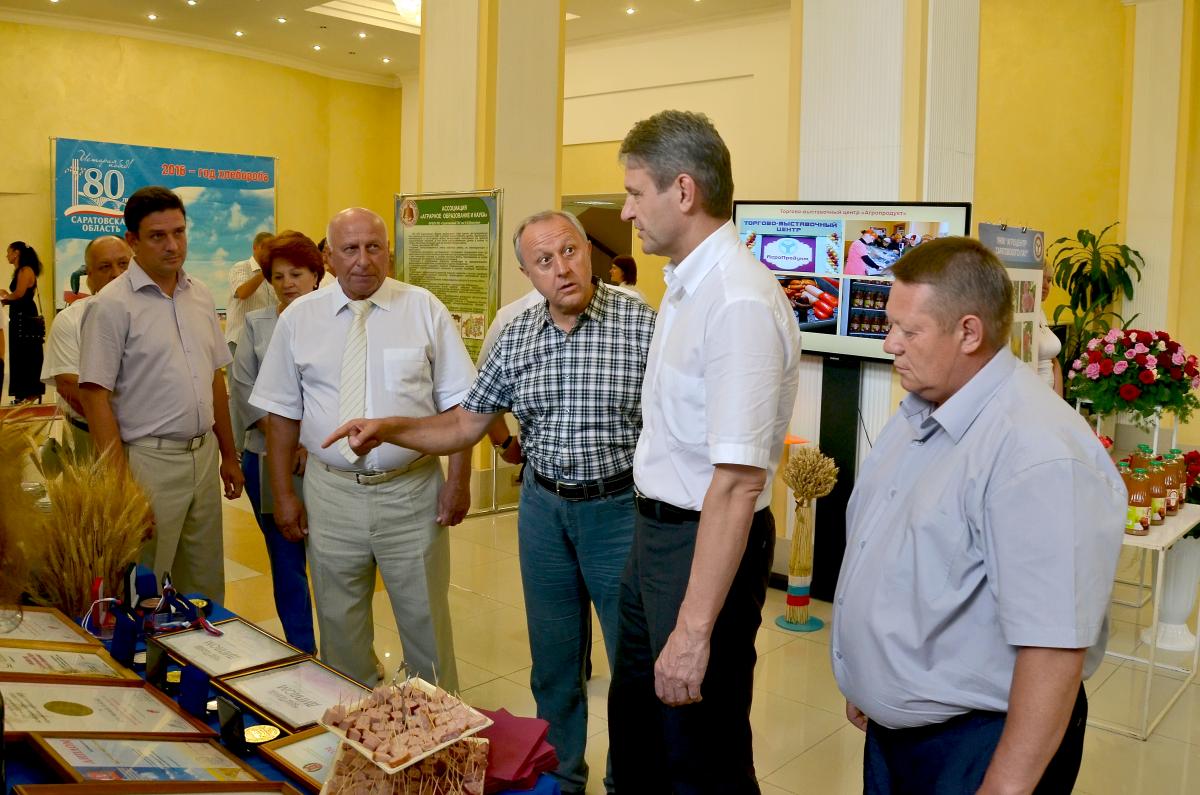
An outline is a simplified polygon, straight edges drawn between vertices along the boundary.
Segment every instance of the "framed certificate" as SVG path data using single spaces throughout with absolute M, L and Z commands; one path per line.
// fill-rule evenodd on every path
M 120 679 L 81 679 L 74 681 L 50 680 L 46 677 L 26 677 L 0 681 L 5 703 L 4 737 L 6 741 L 18 739 L 30 733 L 69 732 L 73 735 L 109 735 L 154 737 L 169 736 L 207 739 L 216 736 L 216 732 L 200 721 L 180 711 L 173 701 L 154 688 L 140 681 Z
M 150 642 L 164 649 L 171 658 L 184 665 L 193 665 L 211 677 L 215 677 L 306 656 L 303 652 L 248 622 L 236 617 L 215 624 L 224 634 L 220 636 L 211 635 L 202 628 L 188 629 L 151 638 Z
M 316 727 L 260 746 L 260 753 L 303 785 L 312 793 L 319 793 L 332 768 L 341 739 L 322 727 Z
M 48 607 L 32 607 L 24 606 L 22 622 L 12 631 L 0 635 L 0 647 L 24 646 L 31 642 L 47 642 L 94 646 L 102 646 L 101 642 L 57 609 Z
M 213 686 L 268 721 L 291 733 L 315 726 L 326 709 L 339 703 L 347 705 L 357 702 L 370 693 L 370 689 L 313 659 L 307 658 L 253 671 L 226 676 L 213 680 Z
M 262 793 L 274 793 L 284 795 L 301 795 L 296 789 L 283 782 L 262 781 L 256 782 L 93 782 L 81 784 L 43 784 L 17 785 L 13 791 L 14 795 L 204 795 L 211 793 L 221 793 L 225 795 L 258 795 Z
M 258 773 L 212 740 L 190 739 L 153 739 L 123 736 L 104 737 L 84 737 L 71 733 L 44 734 L 34 733 L 30 737 L 34 746 L 56 772 L 67 780 L 79 783 L 105 781 L 181 781 L 256 782 L 264 780 Z
M 138 674 L 117 663 L 101 645 L 96 647 L 61 643 L 46 643 L 30 641 L 21 645 L 0 646 L 0 682 L 13 676 L 21 678 L 26 677 L 73 678 L 82 677 L 139 680 Z

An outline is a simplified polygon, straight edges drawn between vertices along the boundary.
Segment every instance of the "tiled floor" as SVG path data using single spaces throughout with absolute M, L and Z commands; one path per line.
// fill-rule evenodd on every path
M 861 793 L 862 735 L 844 720 L 843 703 L 828 663 L 828 629 L 802 636 L 776 628 L 773 619 L 783 611 L 783 593 L 771 590 L 756 643 L 760 655 L 755 677 L 757 695 L 752 711 L 756 763 L 765 795 L 808 792 Z M 517 714 L 533 715 L 536 707 L 528 685 L 530 661 L 518 562 L 515 513 L 470 519 L 451 531 L 452 568 L 451 607 L 462 692 L 468 703 L 489 708 L 504 707 Z M 1089 727 L 1077 792 L 1095 795 L 1200 793 L 1200 684 L 1193 684 L 1148 741 L 1142 742 Z M 225 505 L 228 607 L 282 636 L 273 607 L 265 549 L 245 499 Z M 1093 715 L 1130 723 L 1140 702 L 1142 679 L 1129 664 L 1105 663 L 1088 684 Z M 587 757 L 593 772 L 587 793 L 603 793 L 600 777 L 608 744 L 605 701 L 609 674 L 601 641 L 597 640 L 590 691 L 590 735 Z M 401 659 L 400 643 L 385 594 L 377 589 L 375 610 L 377 652 L 384 662 Z M 1114 644 L 1129 646 L 1134 636 L 1134 620 L 1148 621 L 1148 610 L 1114 609 Z M 1154 707 L 1163 702 L 1169 680 L 1164 676 L 1155 681 Z M 813 612 L 827 621 L 830 605 L 818 602 Z

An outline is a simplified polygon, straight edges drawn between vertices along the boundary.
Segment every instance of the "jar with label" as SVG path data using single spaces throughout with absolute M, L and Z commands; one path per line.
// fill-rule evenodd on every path
M 1139 445 L 1138 449 L 1131 452 L 1129 459 L 1131 469 L 1135 471 L 1140 468 L 1144 469 L 1148 467 L 1151 456 L 1148 450 L 1142 450 L 1146 445 Z
M 852 314 L 849 325 L 849 331 L 852 333 L 858 333 L 860 329 L 860 322 L 858 314 Z
M 1158 461 L 1151 461 L 1148 474 L 1149 478 L 1149 488 L 1151 500 L 1151 525 L 1161 525 L 1165 521 L 1166 511 L 1166 493 L 1164 473 L 1162 463 Z
M 1128 494 L 1129 498 L 1125 533 L 1132 535 L 1145 537 L 1149 532 L 1151 521 L 1150 517 L 1151 507 L 1149 485 L 1149 479 L 1144 468 L 1136 468 L 1129 477 L 1128 486 Z
M 859 307 L 863 306 L 863 292 L 860 290 L 855 290 L 852 295 L 852 307 Z
M 1166 515 L 1171 516 L 1177 515 L 1179 511 L 1181 494 L 1178 461 L 1173 454 L 1168 453 L 1165 457 L 1162 468 L 1164 473 L 1164 484 L 1166 491 Z

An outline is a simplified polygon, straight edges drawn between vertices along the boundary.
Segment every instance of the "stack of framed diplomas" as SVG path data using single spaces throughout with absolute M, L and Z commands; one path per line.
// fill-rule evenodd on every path
M 313 793 L 319 793 L 332 769 L 341 739 L 322 727 L 315 727 L 288 737 L 281 738 L 260 747 L 260 753 Z
M 324 711 L 335 704 L 352 704 L 370 693 L 370 689 L 312 658 L 303 658 L 250 671 L 227 675 L 213 680 L 213 687 L 229 700 L 240 705 L 284 731 L 292 734 L 315 726 Z
M 0 645 L 0 682 L 12 677 L 91 678 L 141 680 L 137 674 L 121 665 L 101 646 L 53 642 L 31 641 L 14 642 L 10 645 Z
M 161 659 L 163 654 L 183 666 L 193 666 L 213 678 L 237 672 L 294 659 L 305 656 L 304 652 L 240 618 L 235 617 L 215 624 L 223 634 L 219 636 L 211 635 L 202 628 L 189 629 L 151 637 L 148 641 L 147 678 L 153 681 L 159 672 L 165 675 L 165 660 Z
M 97 647 L 101 646 L 101 642 L 87 632 L 57 609 L 49 607 L 27 607 L 22 608 L 23 618 L 20 624 L 12 630 L 0 635 L 0 647 L 22 646 L 31 643 L 51 643 L 81 645 Z

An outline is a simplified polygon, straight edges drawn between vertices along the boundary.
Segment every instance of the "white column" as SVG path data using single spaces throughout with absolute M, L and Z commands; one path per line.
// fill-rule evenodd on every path
M 1176 204 L 1175 181 L 1176 156 L 1178 143 L 1183 9 L 1183 0 L 1123 0 L 1124 4 L 1135 6 L 1135 33 L 1132 88 L 1132 107 L 1126 220 L 1123 233 L 1125 243 L 1140 252 L 1146 263 L 1140 283 L 1135 284 L 1133 301 L 1126 302 L 1122 312 L 1125 317 L 1140 315 L 1133 325 L 1148 329 L 1165 328 L 1167 321 L 1168 287 L 1173 237 L 1173 219 Z
M 924 166 L 922 198 L 927 201 L 971 201 L 973 194 L 978 84 L 979 28 L 979 0 L 928 0 Z

